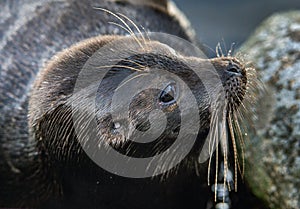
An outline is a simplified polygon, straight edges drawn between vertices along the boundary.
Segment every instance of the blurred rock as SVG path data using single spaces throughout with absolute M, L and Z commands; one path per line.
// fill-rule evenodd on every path
M 257 113 L 258 122 L 252 125 L 256 125 L 257 133 L 251 133 L 250 140 L 247 141 L 246 156 L 247 161 L 246 168 L 246 179 L 255 194 L 264 200 L 270 208 L 279 208 L 300 209 L 300 105 L 300 11 L 292 11 L 290 12 L 275 14 L 262 23 L 261 25 L 242 47 L 241 52 L 246 55 L 247 60 L 252 61 L 259 73 L 259 77 L 265 85 L 267 90 L 261 95 L 260 104 L 257 109 Z

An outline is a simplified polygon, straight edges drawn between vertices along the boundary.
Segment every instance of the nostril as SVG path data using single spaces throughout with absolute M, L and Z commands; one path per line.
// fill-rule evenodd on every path
M 230 72 L 239 73 L 238 69 L 234 68 L 231 68 L 227 70 Z
M 232 65 L 229 65 L 226 70 L 228 73 L 238 75 L 242 75 L 241 69 L 236 66 Z

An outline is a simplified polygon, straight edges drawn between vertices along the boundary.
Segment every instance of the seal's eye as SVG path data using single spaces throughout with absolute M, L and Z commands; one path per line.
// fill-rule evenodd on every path
M 161 93 L 159 97 L 159 102 L 163 104 L 171 104 L 175 102 L 176 94 L 176 84 L 174 83 L 170 83 Z

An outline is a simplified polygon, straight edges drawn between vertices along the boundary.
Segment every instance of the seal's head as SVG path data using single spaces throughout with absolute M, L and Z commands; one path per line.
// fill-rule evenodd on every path
M 67 183 L 59 183 L 63 188 L 70 185 L 80 190 L 75 182 L 84 182 L 90 189 L 95 187 L 94 182 L 104 178 L 101 184 L 112 185 L 120 192 L 130 184 L 131 190 L 139 194 L 139 199 L 146 199 L 153 189 L 161 191 L 162 202 L 169 203 L 164 195 L 177 193 L 180 186 L 174 188 L 178 183 L 186 186 L 186 177 L 192 175 L 191 184 L 197 183 L 194 191 L 207 194 L 207 171 L 219 146 L 223 149 L 224 162 L 228 161 L 229 149 L 233 151 L 235 158 L 234 165 L 237 165 L 237 152 L 236 137 L 242 135 L 237 122 L 238 110 L 247 94 L 247 88 L 249 84 L 247 69 L 236 57 L 221 57 L 210 59 L 190 55 L 185 45 L 179 44 L 174 47 L 162 41 L 120 36 L 101 36 L 84 41 L 57 55 L 40 74 L 35 84 L 30 100 L 30 121 L 31 133 L 37 141 L 45 165 L 49 166 L 53 165 L 53 180 L 67 179 Z M 135 187 L 135 178 L 143 178 L 146 186 L 142 196 L 139 192 L 139 187 Z M 107 173 L 113 173 L 119 184 L 106 177 Z M 133 180 L 125 180 L 121 177 L 131 177 Z M 224 163 L 224 169 L 228 171 L 228 164 Z M 168 197 L 172 203 L 174 198 Z M 70 174 L 76 178 L 69 178 Z M 68 177 L 61 179 L 61 175 Z M 203 198 L 204 203 L 208 198 Z M 183 52 L 177 49 L 183 48 Z M 218 174 L 216 168 L 214 174 Z
M 198 157 L 205 147 L 210 132 L 215 133 L 216 123 L 224 123 L 227 127 L 229 114 L 234 112 L 240 105 L 246 92 L 247 82 L 247 74 L 244 65 L 237 59 L 233 57 L 220 57 L 211 59 L 189 56 L 185 45 L 179 44 L 174 48 L 167 44 L 148 38 L 102 36 L 85 41 L 62 53 L 49 64 L 36 84 L 31 99 L 31 110 L 35 109 L 31 120 L 35 128 L 34 133 L 50 156 L 66 159 L 70 162 L 70 156 L 66 156 L 63 150 L 54 149 L 53 144 L 59 144 L 63 147 L 76 150 L 83 148 L 90 158 L 102 165 L 95 157 L 100 149 L 110 149 L 104 153 L 112 153 L 116 151 L 132 160 L 136 158 L 149 159 L 157 155 L 161 171 L 154 169 L 148 176 L 161 174 L 175 167 L 188 155 Z M 141 171 L 149 169 L 149 161 L 145 161 L 145 167 L 141 167 Z M 207 154 L 200 162 L 208 160 Z M 173 153 L 168 158 L 165 153 Z M 217 121 L 215 115 L 221 115 Z M 219 138 L 214 133 L 212 138 Z M 101 159 L 112 158 L 102 156 Z M 70 134 L 65 134 L 67 129 Z M 183 49 L 183 53 L 177 49 Z M 81 157 L 75 155 L 76 159 Z

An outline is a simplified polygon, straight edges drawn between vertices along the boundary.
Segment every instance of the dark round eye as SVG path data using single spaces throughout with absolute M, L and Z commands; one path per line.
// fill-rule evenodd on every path
M 165 104 L 170 104 L 175 102 L 176 94 L 176 84 L 174 83 L 172 83 L 168 85 L 160 94 L 159 98 L 159 102 Z

